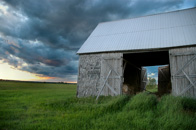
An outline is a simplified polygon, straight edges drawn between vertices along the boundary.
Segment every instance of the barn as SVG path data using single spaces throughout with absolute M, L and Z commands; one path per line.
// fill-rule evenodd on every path
M 77 91 L 77 97 L 93 96 L 97 96 L 97 98 L 101 95 L 107 96 L 110 95 L 112 96 L 124 94 L 130 94 L 144 91 L 146 82 L 146 69 L 142 68 L 145 66 L 166 65 L 159 68 L 158 91 L 163 94 L 170 92 L 176 96 L 183 96 L 196 97 L 196 7 L 188 9 L 164 13 L 140 17 L 115 21 L 100 23 L 94 30 L 78 51 L 79 59 Z

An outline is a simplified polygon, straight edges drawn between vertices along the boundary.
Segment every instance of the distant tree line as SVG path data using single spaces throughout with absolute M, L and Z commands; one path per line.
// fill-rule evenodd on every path
M 151 88 L 156 88 L 157 86 L 156 79 L 151 77 L 148 78 L 147 86 L 145 87 L 149 88 L 153 89 Z

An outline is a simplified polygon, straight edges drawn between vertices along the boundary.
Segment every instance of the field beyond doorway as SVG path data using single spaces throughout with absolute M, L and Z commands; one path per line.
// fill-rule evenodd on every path
M 0 81 L 0 130 L 16 130 L 37 129 L 35 130 L 44 129 L 52 130 L 59 129 L 63 130 L 75 129 L 84 130 L 89 129 L 93 130 L 100 129 L 194 129 L 196 126 L 196 100 L 187 98 L 174 97 L 169 95 L 164 96 L 158 101 L 156 96 L 146 93 L 140 93 L 135 96 L 130 96 L 100 97 L 97 103 L 95 97 L 81 98 L 76 98 L 76 85 L 62 84 L 34 83 L 10 82 Z

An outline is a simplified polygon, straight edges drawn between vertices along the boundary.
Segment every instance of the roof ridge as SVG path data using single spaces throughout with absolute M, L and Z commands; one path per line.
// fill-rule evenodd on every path
M 157 15 L 161 15 L 171 13 L 184 11 L 194 9 L 196 9 L 196 6 L 194 7 L 184 9 L 180 9 L 172 11 L 165 12 L 152 14 L 140 16 L 131 18 L 122 19 L 110 21 L 101 22 L 98 24 L 102 24 L 114 22 L 122 21 L 136 19 L 146 17 Z
M 116 33 L 103 35 L 93 35 L 90 37 L 95 37 L 108 36 L 122 34 L 132 33 L 141 32 L 151 31 L 158 30 L 166 29 L 175 28 L 183 27 L 190 26 L 195 26 L 196 24 L 187 24 L 189 25 L 177 26 L 169 27 L 165 28 L 167 27 L 154 29 L 149 29 L 137 31 L 129 31 L 120 33 Z

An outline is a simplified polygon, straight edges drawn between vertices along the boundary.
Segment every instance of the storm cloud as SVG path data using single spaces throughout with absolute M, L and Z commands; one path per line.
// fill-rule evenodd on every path
M 97 25 L 98 23 L 102 22 L 135 17 L 151 14 L 175 10 L 183 8 L 185 0 L 106 0 L 36 0 L 4 0 L 0 2 L 0 59 L 18 69 L 38 74 L 43 76 L 63 78 L 70 76 L 71 77 L 76 77 L 70 80 L 76 80 L 78 61 L 77 51 L 93 30 Z M 195 5 L 196 1 L 192 3 Z

